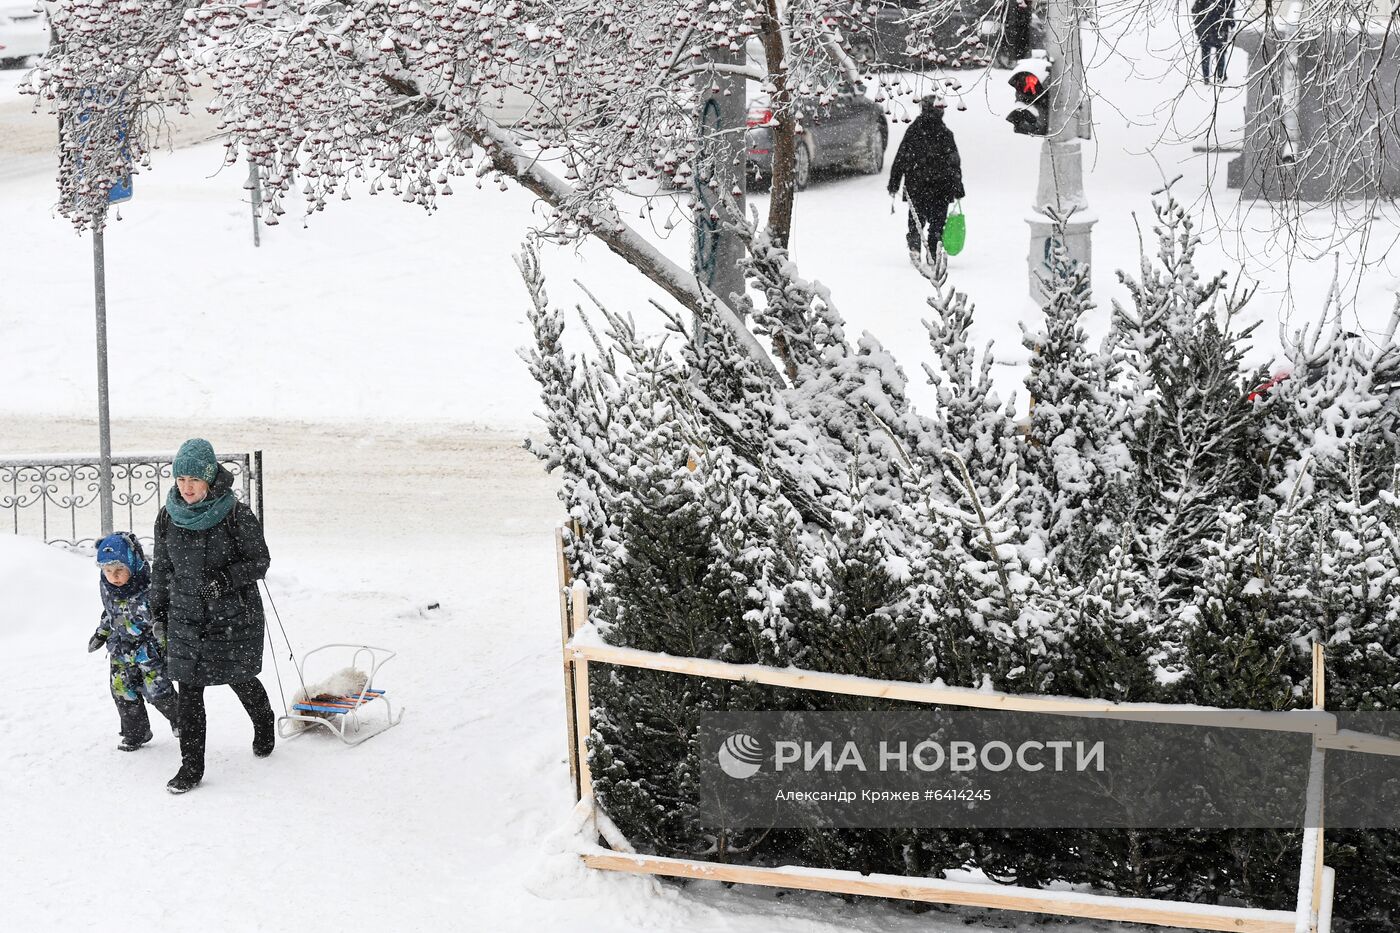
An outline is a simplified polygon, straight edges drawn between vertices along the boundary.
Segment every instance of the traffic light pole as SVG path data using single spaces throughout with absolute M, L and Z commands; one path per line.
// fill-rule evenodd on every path
M 1063 237 L 1071 259 L 1087 264 L 1091 263 L 1091 229 L 1096 219 L 1090 212 L 1084 187 L 1081 137 L 1088 138 L 1089 126 L 1078 17 L 1073 0 L 1046 0 L 1046 51 L 1052 64 L 1047 93 L 1049 97 L 1049 127 L 1041 149 L 1039 181 L 1032 213 L 1026 219 L 1031 228 L 1028 261 L 1030 295 L 1039 303 L 1047 296 L 1043 280 L 1050 275 L 1053 239 L 1058 235 L 1050 211 L 1065 219 Z

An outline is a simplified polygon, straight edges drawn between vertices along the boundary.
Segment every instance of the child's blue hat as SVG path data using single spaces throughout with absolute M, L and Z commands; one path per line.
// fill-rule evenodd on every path
M 139 546 L 128 532 L 118 532 L 103 538 L 97 543 L 96 563 L 101 566 L 113 563 L 119 563 L 126 567 L 132 574 L 136 574 L 146 565 Z

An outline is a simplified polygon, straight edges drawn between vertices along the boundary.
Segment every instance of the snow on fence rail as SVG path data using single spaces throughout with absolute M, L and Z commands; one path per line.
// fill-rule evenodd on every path
M 1244 933 L 1330 933 L 1335 873 L 1323 863 L 1322 790 L 1326 748 L 1400 757 L 1400 740 L 1337 729 L 1336 715 L 1325 712 L 1325 672 L 1321 645 L 1313 644 L 1313 711 L 1272 712 L 1164 704 L 1120 703 L 1068 697 L 1023 695 L 825 673 L 794 668 L 783 669 L 677 656 L 606 645 L 588 619 L 588 591 L 581 581 L 571 580 L 561 530 L 555 532 L 570 770 L 576 797 L 575 819 L 608 845 L 588 845 L 580 856 L 588 867 L 605 870 L 978 907 L 1190 929 Z M 638 854 L 594 798 L 585 742 L 591 730 L 588 672 L 590 662 L 846 695 L 1037 713 L 1312 733 L 1313 737 L 1297 905 L 1291 912 L 943 880 L 791 866 L 757 867 Z
M 48 543 L 77 547 L 93 545 L 101 536 L 100 508 L 101 472 L 98 458 L 91 456 L 52 457 L 18 456 L 0 458 L 0 530 L 41 538 Z M 111 457 L 113 510 L 116 529 L 136 531 L 143 542 L 151 543 L 155 519 L 172 481 L 173 456 L 169 454 L 130 454 Z M 235 493 L 263 518 L 262 450 L 220 456 L 220 463 L 235 476 Z

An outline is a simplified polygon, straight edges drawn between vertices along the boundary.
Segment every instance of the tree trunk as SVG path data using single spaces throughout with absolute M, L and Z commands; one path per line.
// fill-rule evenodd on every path
M 787 248 L 790 240 L 795 196 L 796 126 L 792 91 L 789 86 L 786 59 L 786 42 L 776 0 L 763 0 L 764 14 L 759 21 L 759 36 L 764 49 L 768 77 L 772 86 L 771 107 L 776 123 L 772 130 L 773 136 L 770 203 L 768 221 L 769 234 L 777 246 Z

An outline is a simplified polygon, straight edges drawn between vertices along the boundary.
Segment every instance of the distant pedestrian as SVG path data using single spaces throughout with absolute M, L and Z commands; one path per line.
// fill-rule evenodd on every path
M 902 183 L 909 210 L 906 240 L 911 260 L 917 265 L 921 263 L 920 249 L 926 241 L 928 258 L 933 258 L 940 243 L 950 203 L 965 196 L 958 149 L 952 132 L 944 123 L 945 102 L 941 95 L 933 94 L 921 99 L 921 113 L 910 125 L 899 146 L 890 171 L 888 190 L 892 197 L 898 193 Z
M 997 49 L 997 62 L 999 67 L 1013 68 L 1017 62 L 1030 57 L 1032 45 L 1032 25 L 1034 0 L 1009 0 L 1004 6 L 1001 39 Z
M 1226 79 L 1227 48 L 1235 23 L 1235 0 L 1193 0 L 1191 10 L 1193 23 L 1200 47 L 1202 76 L 1205 83 L 1224 83 Z M 1214 68 L 1212 69 L 1212 51 L 1214 55 Z
M 109 688 L 119 714 L 122 740 L 118 747 L 122 751 L 134 751 L 153 739 L 146 702 L 154 706 L 176 729 L 177 717 L 177 694 L 165 671 L 164 633 L 155 623 L 148 601 L 151 581 L 151 570 L 137 538 L 128 532 L 119 532 L 103 538 L 97 545 L 97 563 L 101 569 L 100 592 L 103 609 L 99 625 L 88 644 L 88 652 L 94 652 L 105 645 L 109 660 Z
M 166 786 L 173 793 L 184 793 L 201 783 L 205 762 L 206 714 L 203 693 L 205 686 L 227 684 L 232 688 L 254 725 L 252 751 L 260 758 L 271 754 L 275 744 L 275 719 L 266 691 L 257 678 L 262 666 L 265 621 L 257 584 L 266 573 L 271 561 L 258 517 L 232 494 L 233 476 L 220 465 L 210 442 L 195 438 L 184 443 L 174 459 L 175 484 L 156 520 L 152 608 L 157 619 L 163 620 L 168 639 L 167 674 L 179 685 L 179 725 L 182 765 Z

